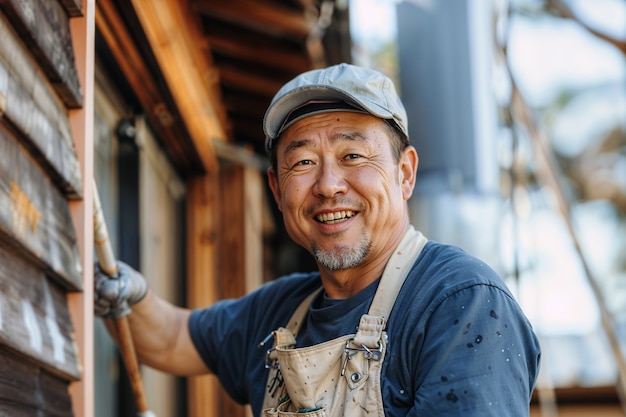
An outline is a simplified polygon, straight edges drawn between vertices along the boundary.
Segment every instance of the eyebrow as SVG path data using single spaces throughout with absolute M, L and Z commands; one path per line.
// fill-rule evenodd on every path
M 286 154 L 298 148 L 300 148 L 308 145 L 312 141 L 308 139 L 303 139 L 301 140 L 293 141 L 289 143 L 285 149 L 284 153 Z
M 330 139 L 332 143 L 340 141 L 368 142 L 368 139 L 359 132 L 340 132 L 333 135 Z M 283 154 L 287 154 L 296 149 L 310 145 L 314 142 L 312 139 L 303 139 L 294 141 L 288 144 Z

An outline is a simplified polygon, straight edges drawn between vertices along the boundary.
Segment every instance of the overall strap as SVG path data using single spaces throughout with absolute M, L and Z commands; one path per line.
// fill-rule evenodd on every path
M 415 230 L 413 226 L 410 226 L 400 243 L 387 263 L 377 290 L 369 310 L 368 315 L 382 317 L 386 320 L 389 316 L 398 294 L 410 270 L 419 256 L 422 250 L 427 242 L 427 238 L 420 232 Z
M 309 311 L 309 308 L 315 298 L 323 289 L 323 287 L 320 287 L 307 296 L 299 305 L 295 311 L 292 315 L 288 323 L 285 328 L 289 330 L 295 337 L 297 334 L 303 322 Z
M 387 263 L 368 313 L 362 316 L 354 340 L 357 346 L 376 346 L 382 335 L 393 306 L 405 280 L 427 241 L 423 234 L 410 226 L 400 243 Z
M 387 341 L 384 332 L 387 319 L 397 296 L 410 270 L 428 240 L 411 226 L 387 263 L 368 313 L 362 316 L 356 334 L 344 336 L 309 348 L 295 349 L 296 341 L 295 337 L 308 313 L 314 298 L 322 291 L 323 287 L 312 292 L 300 303 L 285 328 L 274 330 L 274 347 L 267 352 L 267 360 L 278 369 L 273 373 L 268 373 L 267 388 L 263 404 L 263 416 L 296 415 L 291 411 L 281 413 L 277 408 L 277 399 L 289 392 L 290 399 L 279 406 L 291 407 L 297 410 L 318 406 L 320 401 L 327 397 L 346 405 L 346 410 L 341 406 L 330 415 L 352 416 L 355 409 L 360 416 L 363 410 L 372 410 L 374 415 L 384 415 L 380 384 L 381 364 L 385 356 Z M 309 360 L 331 366 L 309 367 L 300 365 Z M 278 396 L 273 386 L 280 379 Z M 330 403 L 324 406 L 331 410 L 334 406 Z M 326 410 L 320 410 L 321 415 L 326 415 Z M 277 366 L 279 362 L 283 365 L 282 369 Z M 329 378 L 329 369 L 333 370 Z M 343 377 L 337 379 L 337 373 Z M 357 352 L 363 353 L 354 357 Z
M 426 237 L 420 232 L 415 230 L 413 226 L 409 226 L 409 228 L 388 262 L 381 278 L 381 281 L 369 310 L 369 315 L 381 317 L 387 319 L 407 275 L 416 260 L 420 254 L 427 241 Z M 289 330 L 296 335 L 303 321 L 308 313 L 310 306 L 314 299 L 324 287 L 314 291 L 302 301 L 292 316 L 286 327 Z

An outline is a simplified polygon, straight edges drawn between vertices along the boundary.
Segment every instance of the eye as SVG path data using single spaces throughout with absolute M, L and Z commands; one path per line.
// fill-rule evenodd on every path
M 295 163 L 294 165 L 295 167 L 299 166 L 303 166 L 310 165 L 313 163 L 311 160 L 305 159 L 307 160 L 302 160 Z
M 344 158 L 346 160 L 353 160 L 361 158 L 361 155 L 354 153 L 349 153 L 351 154 L 347 154 Z

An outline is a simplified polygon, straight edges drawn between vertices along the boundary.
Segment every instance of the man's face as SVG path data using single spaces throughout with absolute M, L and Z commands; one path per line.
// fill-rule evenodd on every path
M 408 224 L 408 216 L 406 202 L 412 193 L 417 165 L 417 156 L 413 147 L 406 148 L 398 162 L 393 156 L 389 128 L 384 121 L 370 115 L 348 112 L 332 112 L 307 117 L 293 124 L 282 135 L 277 145 L 277 160 L 276 171 L 270 168 L 269 175 L 270 185 L 279 208 L 283 214 L 285 226 L 291 238 L 314 255 L 321 266 L 329 270 L 340 270 L 361 267 L 391 250 L 398 244 Z

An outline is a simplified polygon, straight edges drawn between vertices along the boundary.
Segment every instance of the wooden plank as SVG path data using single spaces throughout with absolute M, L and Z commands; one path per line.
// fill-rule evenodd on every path
M 240 297 L 246 293 L 245 233 L 245 220 L 244 213 L 246 209 L 244 197 L 244 168 L 234 165 L 220 167 L 220 200 L 221 208 L 219 220 L 220 224 L 219 257 L 218 269 L 222 278 L 217 282 L 218 290 L 218 295 L 220 299 Z M 232 400 L 222 389 L 219 405 L 220 409 L 219 415 L 235 417 L 244 417 L 246 409 Z
M 82 193 L 82 181 L 74 145 L 72 139 L 67 110 L 50 89 L 43 75 L 29 59 L 28 52 L 23 46 L 6 21 L 0 16 L 0 86 L 0 114 L 2 121 L 18 131 L 31 151 L 35 159 L 39 160 L 53 182 L 59 186 L 69 198 L 78 198 Z
M 309 35 L 315 23 L 315 15 L 308 18 L 304 10 L 296 10 L 292 8 L 283 7 L 270 2 L 261 2 L 253 0 L 235 0 L 225 1 L 195 0 L 193 6 L 200 13 L 206 16 L 215 18 L 258 31 L 263 34 L 279 37 L 292 38 L 303 41 Z
M 304 47 L 288 49 L 285 44 L 265 38 L 260 37 L 257 33 L 231 35 L 229 36 L 226 30 L 207 33 L 208 43 L 210 50 L 206 53 L 213 53 L 228 56 L 234 60 L 247 62 L 251 65 L 263 65 L 269 68 L 272 68 L 278 65 L 282 71 L 298 74 L 311 68 L 311 63 L 309 58 L 305 52 Z
M 53 417 L 68 417 L 73 416 L 71 403 L 68 390 L 68 383 L 43 371 L 33 363 L 26 362 L 8 352 L 0 350 L 0 416 L 24 417 L 28 416 L 43 415 Z
M 93 237 L 93 203 L 94 143 L 94 103 L 95 91 L 94 84 L 95 62 L 95 1 L 85 1 L 84 17 L 71 19 L 70 23 L 79 79 L 85 96 L 83 108 L 69 113 L 73 140 L 80 163 L 81 176 L 86 179 L 82 200 L 69 201 L 69 205 L 73 226 L 76 231 L 76 241 L 79 249 L 84 287 L 82 292 L 67 293 L 67 300 L 72 322 L 75 330 L 75 338 L 81 361 L 81 369 L 84 376 L 81 380 L 72 382 L 69 387 L 73 411 L 77 417 L 95 415 L 94 399 L 95 393 L 94 356 L 93 269 L 94 264 Z
M 282 86 L 282 82 L 270 79 L 234 66 L 221 69 L 221 78 L 224 86 L 235 88 L 251 93 L 272 97 Z
M 221 205 L 220 220 L 220 246 L 219 269 L 222 277 L 229 277 L 225 279 L 221 279 L 219 283 L 219 291 L 218 295 L 220 299 L 240 297 L 246 293 L 245 280 L 245 247 L 244 243 L 245 237 L 245 221 L 244 210 L 246 209 L 244 197 L 244 168 L 236 165 L 223 165 L 220 170 L 220 200 Z
M 69 24 L 69 17 L 63 7 L 57 1 L 43 0 L 1 0 L 0 6 L 19 35 L 43 70 L 51 84 L 67 107 L 72 108 L 78 108 L 82 106 L 82 94 L 75 63 L 74 55 Z
M 263 134 L 258 132 L 262 132 L 262 118 L 256 118 L 234 116 L 232 119 L 233 125 L 237 127 L 238 141 L 242 143 L 249 143 L 253 144 L 255 153 L 259 155 L 266 155 L 265 146 L 265 142 Z
M 269 166 L 269 162 L 267 158 L 262 158 L 247 148 L 216 140 L 214 140 L 214 146 L 219 157 L 226 161 L 252 168 L 262 173 L 266 171 Z M 263 184 L 260 184 L 259 190 L 263 191 Z
M 25 406 L 36 408 L 34 401 L 37 397 L 37 381 L 39 369 L 36 365 L 17 358 L 13 355 L 0 349 L 0 404 L 9 402 L 19 405 L 21 409 Z
M 82 288 L 81 267 L 75 234 L 70 215 L 67 201 L 61 193 L 42 172 L 21 146 L 0 127 L 0 201 L 0 239 L 17 248 L 22 255 L 28 258 L 68 289 L 77 290 Z
M 187 199 L 186 203 L 187 211 L 187 247 L 186 251 L 187 259 L 187 302 L 189 308 L 198 308 L 212 305 L 217 299 L 217 282 L 219 276 L 217 266 L 218 260 L 219 204 L 219 185 L 217 174 L 210 174 L 192 178 L 187 181 Z M 219 383 L 214 375 L 201 376 L 188 378 L 187 383 L 187 390 L 188 410 L 189 417 L 210 417 L 219 415 L 218 410 L 218 400 L 217 396 L 220 391 Z
M 32 97 L 18 84 L 14 78 L 9 77 L 6 95 L 6 106 L 3 116 L 4 122 L 18 132 L 34 158 L 40 162 L 43 169 L 47 171 L 48 175 L 67 197 L 73 199 L 80 198 L 82 193 L 82 180 L 80 176 L 79 165 L 73 145 L 63 133 L 55 128 L 53 124 L 40 109 Z
M 217 72 L 207 60 L 207 53 L 199 47 L 200 39 L 195 16 L 190 14 L 186 6 L 178 0 L 163 1 L 157 4 L 152 0 L 132 0 L 135 12 L 179 110 L 193 142 L 204 163 L 207 171 L 214 171 L 218 169 L 217 159 L 212 144 L 212 139 L 227 140 L 225 130 L 225 115 L 219 92 Z M 187 30 L 178 30 L 183 26 Z
M 60 0 L 60 3 L 64 8 L 70 17 L 79 17 L 83 16 L 83 5 L 81 0 Z
M 78 380 L 80 376 L 77 353 L 73 335 L 73 328 L 70 318 L 64 290 L 48 279 L 43 272 L 32 263 L 20 256 L 13 250 L 0 244 L 0 348 L 14 352 L 22 358 L 36 363 L 50 372 L 66 380 Z
M 55 417 L 74 417 L 72 402 L 68 390 L 68 383 L 46 372 L 42 372 L 40 375 L 40 385 L 42 393 L 42 409 L 46 411 L 46 416 Z

